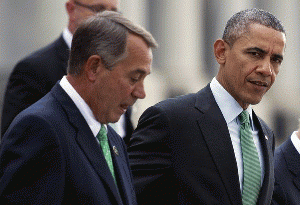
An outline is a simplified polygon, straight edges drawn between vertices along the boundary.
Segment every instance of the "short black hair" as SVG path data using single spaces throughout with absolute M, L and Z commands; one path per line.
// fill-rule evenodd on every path
M 285 31 L 283 26 L 281 22 L 272 14 L 266 11 L 260 9 L 254 8 L 253 9 L 249 9 L 241 11 L 233 15 L 227 22 L 226 26 L 224 30 L 222 39 L 226 42 L 231 46 L 232 46 L 237 39 L 244 33 L 248 31 L 250 25 L 253 24 L 259 24 L 273 29 L 281 32 L 285 34 Z

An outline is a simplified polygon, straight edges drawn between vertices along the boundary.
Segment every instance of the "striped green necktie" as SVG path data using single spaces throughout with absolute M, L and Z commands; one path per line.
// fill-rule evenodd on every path
M 103 126 L 105 125 L 101 125 L 101 128 L 99 132 L 96 137 L 99 141 L 101 147 L 105 158 L 112 175 L 116 183 L 115 175 L 114 173 L 114 169 L 113 165 L 112 158 L 108 141 L 108 139 L 105 127 Z
M 245 109 L 238 117 L 241 123 L 240 133 L 241 139 L 241 143 L 243 162 L 243 170 L 244 170 L 242 198 L 243 205 L 255 205 L 257 201 L 261 185 L 261 170 L 260 163 L 257 150 L 253 140 L 252 133 L 250 125 L 250 121 L 249 114 Z

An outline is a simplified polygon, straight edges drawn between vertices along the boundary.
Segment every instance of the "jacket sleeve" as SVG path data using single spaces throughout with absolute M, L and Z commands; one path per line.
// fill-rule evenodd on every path
M 177 201 L 176 193 L 172 191 L 169 187 L 172 187 L 173 180 L 173 169 L 170 168 L 172 163 L 171 152 L 167 140 L 169 133 L 169 124 L 168 119 L 161 109 L 155 107 L 151 107 L 142 114 L 137 127 L 129 143 L 128 150 L 131 169 L 133 174 L 134 184 L 136 190 L 138 203 L 145 204 L 157 204 L 172 203 L 163 201 L 167 198 L 170 199 L 170 194 L 174 194 Z

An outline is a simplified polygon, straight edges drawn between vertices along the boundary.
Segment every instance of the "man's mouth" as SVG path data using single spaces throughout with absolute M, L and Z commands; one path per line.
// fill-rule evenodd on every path
M 127 109 L 128 109 L 129 105 L 125 104 L 121 104 L 120 106 L 124 111 L 125 113 Z
M 249 80 L 250 83 L 260 86 L 268 87 L 269 83 L 264 81 L 261 81 Z

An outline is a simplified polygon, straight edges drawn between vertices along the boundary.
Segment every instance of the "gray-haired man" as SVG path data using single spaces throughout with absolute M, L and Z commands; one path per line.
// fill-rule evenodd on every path
M 150 73 L 152 58 L 151 48 L 157 45 L 151 34 L 128 20 L 118 13 L 108 11 L 91 17 L 79 26 L 73 37 L 72 45 L 67 76 L 63 77 L 46 96 L 19 114 L 14 120 L 3 137 L 0 152 L 0 201 L 4 204 L 14 203 L 35 204 L 136 204 L 136 200 L 124 142 L 107 123 L 116 122 L 129 106 L 133 105 L 137 99 L 145 98 L 145 93 L 143 85 L 145 77 Z

